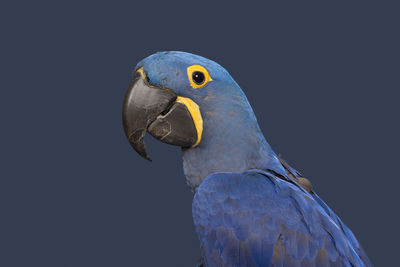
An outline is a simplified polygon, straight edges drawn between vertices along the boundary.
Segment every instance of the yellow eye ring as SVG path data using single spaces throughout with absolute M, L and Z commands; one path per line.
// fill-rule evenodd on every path
M 208 72 L 203 66 L 199 65 L 192 65 L 187 68 L 187 73 L 191 86 L 196 89 L 200 88 L 207 84 L 210 81 L 212 81 L 211 77 Z

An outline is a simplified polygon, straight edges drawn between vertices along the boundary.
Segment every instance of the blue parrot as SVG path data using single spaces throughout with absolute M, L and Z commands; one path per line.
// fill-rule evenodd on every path
M 159 52 L 144 59 L 137 64 L 132 81 L 126 93 L 123 105 L 123 122 L 125 134 L 133 147 L 141 156 L 150 160 L 144 144 L 144 135 L 148 133 L 163 142 L 182 147 L 184 173 L 188 184 L 195 193 L 192 205 L 193 220 L 200 243 L 202 260 L 199 266 L 215 267 L 254 266 L 372 266 L 371 262 L 352 232 L 312 189 L 311 183 L 276 154 L 263 136 L 254 113 L 243 91 L 226 70 L 215 62 L 194 54 L 175 52 Z

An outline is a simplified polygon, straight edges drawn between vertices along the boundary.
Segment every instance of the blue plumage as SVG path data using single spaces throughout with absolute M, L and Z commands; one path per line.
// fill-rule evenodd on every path
M 283 175 L 284 170 L 278 158 L 265 139 L 260 129 L 253 111 L 244 93 L 227 71 L 221 66 L 215 62 L 197 55 L 181 52 L 159 52 L 148 57 L 137 64 L 136 68 L 142 67 L 152 85 L 173 90 L 181 96 L 190 98 L 199 105 L 204 123 L 202 141 L 195 149 L 183 149 L 183 162 L 185 175 L 188 183 L 192 188 L 196 188 L 207 175 L 220 171 L 241 172 L 250 169 L 267 167 Z M 187 67 L 194 64 L 199 64 L 206 67 L 213 80 L 200 89 L 192 89 L 186 73 Z
M 188 183 L 194 190 L 193 213 L 194 223 L 200 240 L 204 265 L 209 267 L 240 266 L 372 266 L 367 256 L 352 233 L 326 204 L 311 189 L 305 190 L 299 183 L 299 173 L 280 160 L 266 141 L 259 127 L 253 111 L 244 93 L 225 69 L 215 62 L 192 54 L 181 52 L 159 52 L 141 61 L 136 68 L 142 68 L 150 85 L 170 89 L 180 96 L 189 98 L 199 105 L 204 124 L 202 139 L 198 146 L 183 149 L 184 170 Z M 193 88 L 188 79 L 187 68 L 195 63 L 208 70 L 212 80 L 201 88 Z
M 193 201 L 193 215 L 197 233 L 200 239 L 204 259 L 206 266 L 369 266 L 368 260 L 352 234 L 338 219 L 333 213 L 329 214 L 315 199 L 312 195 L 302 190 L 296 185 L 281 179 L 271 173 L 258 170 L 253 170 L 242 173 L 218 173 L 208 176 L 199 187 Z

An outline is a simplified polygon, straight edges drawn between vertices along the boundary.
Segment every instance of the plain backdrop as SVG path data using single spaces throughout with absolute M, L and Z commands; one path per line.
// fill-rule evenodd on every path
M 192 194 L 184 181 L 180 149 L 160 143 L 150 137 L 146 139 L 153 163 L 147 162 L 136 154 L 125 139 L 121 121 L 121 105 L 135 65 L 141 59 L 157 51 L 176 50 L 191 52 L 215 60 L 226 68 L 245 91 L 268 141 L 289 163 L 311 180 L 317 192 L 353 231 L 376 266 L 394 266 L 398 260 L 399 238 L 399 92 L 399 8 L 385 1 L 295 1 L 256 2 L 220 1 L 132 1 L 3 1 L 0 5 L 0 65 L 1 166 L 0 171 L 0 266 L 11 267 L 194 266 L 200 255 L 199 244 L 194 229 L 191 214 Z

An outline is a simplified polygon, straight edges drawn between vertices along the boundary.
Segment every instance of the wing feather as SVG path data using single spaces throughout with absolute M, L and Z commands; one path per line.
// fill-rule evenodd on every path
M 201 244 L 205 265 L 209 267 L 218 266 L 255 266 L 259 267 L 276 266 L 372 266 L 352 233 L 315 193 L 302 190 L 294 184 L 276 177 L 272 174 L 264 173 L 257 171 L 249 171 L 241 174 L 237 173 L 216 173 L 207 177 L 199 187 L 195 195 L 193 203 L 193 216 L 195 225 Z

